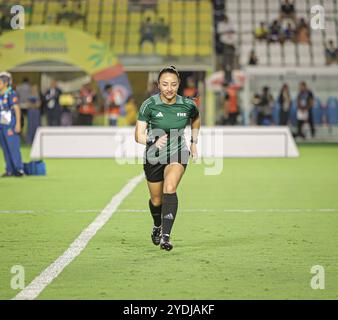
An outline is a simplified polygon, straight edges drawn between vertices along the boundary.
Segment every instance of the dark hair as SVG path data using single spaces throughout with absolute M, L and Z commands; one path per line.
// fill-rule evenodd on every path
M 158 83 L 160 79 L 161 75 L 165 73 L 170 73 L 175 74 L 178 78 L 180 82 L 180 77 L 179 73 L 176 68 L 175 66 L 169 66 L 171 67 L 166 67 L 160 70 L 162 71 L 159 72 L 158 79 Z
M 112 85 L 110 84 L 106 84 L 104 88 L 105 91 L 107 91 L 111 89 L 112 89 Z

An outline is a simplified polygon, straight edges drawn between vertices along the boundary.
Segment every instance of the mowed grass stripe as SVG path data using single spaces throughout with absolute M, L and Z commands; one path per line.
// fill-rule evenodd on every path
M 0 180 L 0 210 L 30 210 L 34 213 L 18 214 L 8 214 L 4 213 L 0 215 L 0 299 L 11 299 L 21 290 L 13 290 L 9 284 L 13 276 L 10 271 L 13 265 L 22 265 L 25 269 L 25 284 L 27 285 L 68 248 L 68 247 L 95 218 L 101 212 L 88 212 L 79 215 L 78 210 L 86 210 L 93 208 L 104 208 L 114 194 L 118 193 L 129 179 L 139 174 L 142 170 L 141 166 L 120 166 L 113 160 L 106 159 L 72 160 L 57 160 L 47 159 L 47 177 L 26 177 L 22 179 L 10 178 Z M 29 160 L 29 149 L 22 149 L 25 161 Z M 0 156 L 0 168 L 4 167 L 3 160 Z M 61 207 L 63 211 L 58 211 Z
M 148 193 L 145 183 L 141 184 L 120 207 L 118 211 L 77 259 L 40 295 L 40 299 L 273 299 L 337 299 L 338 273 L 336 248 L 338 243 L 338 218 L 336 212 L 319 212 L 314 210 L 338 207 L 336 192 L 338 188 L 338 149 L 334 146 L 302 146 L 300 159 L 224 159 L 224 170 L 220 176 L 204 176 L 203 165 L 189 165 L 178 191 L 180 202 L 172 238 L 175 248 L 170 252 L 162 252 L 150 242 L 152 219 L 147 209 Z M 310 271 L 313 265 L 323 265 L 326 272 L 326 290 L 313 290 L 310 285 L 312 275 Z M 224 210 L 246 209 L 255 208 L 256 212 L 228 212 L 224 215 Z M 213 212 L 190 212 L 191 208 L 209 209 Z M 300 212 L 282 212 L 290 208 L 298 208 Z M 125 212 L 131 210 L 144 210 L 144 212 Z M 274 208 L 277 212 L 265 212 Z

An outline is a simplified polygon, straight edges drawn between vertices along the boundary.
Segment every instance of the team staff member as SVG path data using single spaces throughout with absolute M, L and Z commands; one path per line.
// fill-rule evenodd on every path
M 171 230 L 175 219 L 178 207 L 178 200 L 176 192 L 179 183 L 184 173 L 187 166 L 190 154 L 193 158 L 197 158 L 197 138 L 200 125 L 200 121 L 199 112 L 193 100 L 181 96 L 177 94 L 180 83 L 180 77 L 178 72 L 175 67 L 171 66 L 160 71 L 158 78 L 158 83 L 159 93 L 148 98 L 142 105 L 140 109 L 135 131 L 135 138 L 137 142 L 146 145 L 145 154 L 144 169 L 150 194 L 149 206 L 154 221 L 154 225 L 151 236 L 153 243 L 168 251 L 173 248 L 170 239 Z M 186 144 L 184 136 L 184 128 L 191 122 L 192 134 L 190 143 L 190 153 Z
M 6 164 L 6 172 L 2 175 L 3 177 L 14 176 L 20 177 L 24 175 L 23 169 L 23 165 L 20 150 L 20 138 L 19 134 L 21 130 L 21 114 L 16 94 L 11 87 L 11 75 L 6 72 L 1 72 L 0 75 L 0 144 L 3 151 Z

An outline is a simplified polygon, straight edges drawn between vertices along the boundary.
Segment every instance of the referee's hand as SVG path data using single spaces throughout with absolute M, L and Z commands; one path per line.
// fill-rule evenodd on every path
M 191 143 L 190 148 L 190 154 L 192 158 L 194 163 L 195 163 L 198 157 L 197 148 L 196 144 L 195 143 Z
M 162 136 L 156 141 L 155 145 L 157 148 L 161 150 L 167 143 L 167 137 L 168 135 L 167 134 Z

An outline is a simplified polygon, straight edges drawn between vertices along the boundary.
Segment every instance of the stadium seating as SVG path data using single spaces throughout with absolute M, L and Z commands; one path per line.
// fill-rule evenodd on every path
M 274 0 L 239 0 L 235 1 L 229 0 L 225 0 L 225 14 L 229 17 L 235 28 L 237 36 L 237 45 L 239 56 L 239 62 L 241 66 L 245 66 L 248 62 L 248 54 L 253 48 L 259 58 L 259 65 L 284 66 L 325 66 L 325 46 L 331 38 L 337 46 L 338 40 L 338 31 L 336 19 L 338 12 L 338 0 L 307 0 L 295 1 L 295 5 L 297 18 L 304 17 L 307 22 L 310 23 L 311 17 L 311 6 L 319 4 L 323 5 L 325 9 L 325 30 L 312 30 L 310 36 L 310 44 L 294 43 L 288 40 L 282 45 L 279 43 L 267 44 L 257 40 L 253 37 L 255 28 L 258 27 L 260 22 L 265 22 L 266 26 L 270 25 L 272 21 L 279 17 L 280 1 Z
M 132 1 L 106 0 L 68 0 L 63 1 L 51 0 L 26 0 L 21 1 L 29 15 L 26 19 L 26 25 L 49 24 L 67 25 L 85 31 L 99 38 L 110 45 L 117 54 L 122 55 L 156 54 L 162 56 L 208 56 L 212 56 L 212 6 L 210 0 L 191 0 L 187 1 L 171 0 L 158 0 L 156 8 L 148 8 L 144 9 L 132 7 Z M 155 45 L 145 42 L 143 47 L 139 47 L 141 23 L 148 17 L 152 18 L 152 22 L 158 22 L 161 17 L 170 28 L 170 35 L 168 39 L 159 41 Z M 85 19 L 77 19 L 72 22 L 66 18 L 58 21 L 58 14 L 74 12 Z M 0 4 L 7 1 L 0 0 Z

